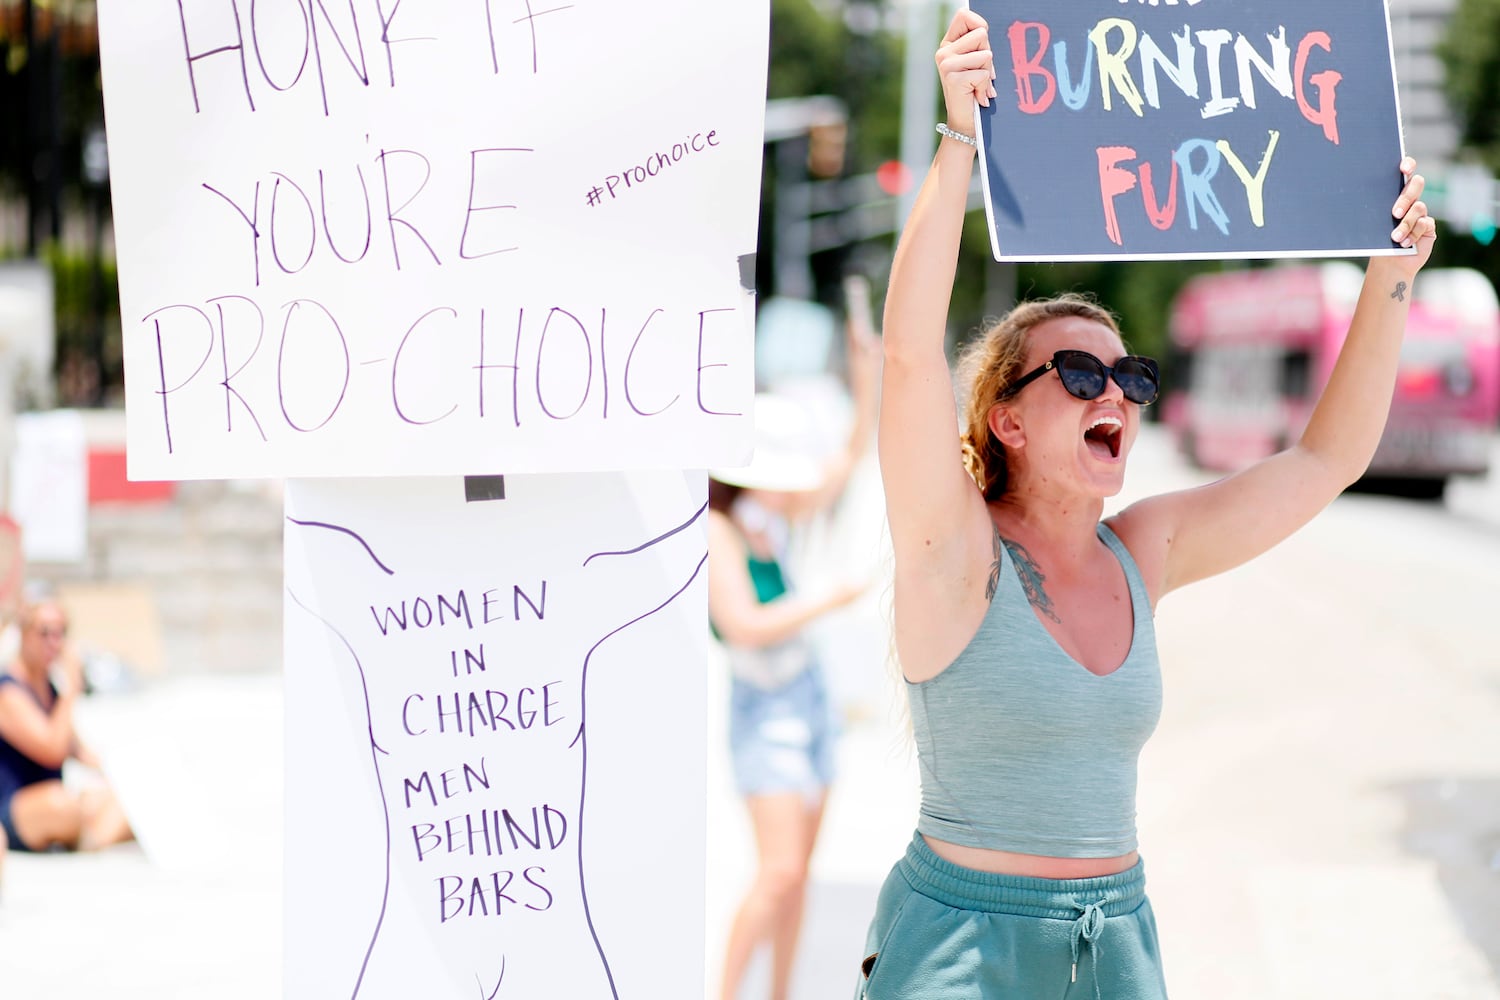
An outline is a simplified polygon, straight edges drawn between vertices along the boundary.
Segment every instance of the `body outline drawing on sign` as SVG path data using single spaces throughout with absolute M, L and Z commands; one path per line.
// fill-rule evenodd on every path
M 371 754 L 371 769 L 375 779 L 384 819 L 385 861 L 378 914 L 371 932 L 350 997 L 358 996 L 386 915 L 391 886 L 391 826 L 390 815 L 377 753 L 388 755 L 375 738 L 368 695 L 368 686 L 363 665 L 354 647 L 339 629 L 331 622 L 305 603 L 288 587 L 286 591 L 289 598 L 335 636 L 348 652 L 354 663 L 364 695 L 364 704 Z
M 285 589 L 288 599 L 331 638 L 329 658 L 322 661 L 335 670 L 344 671 L 337 663 L 347 654 L 360 688 L 345 686 L 349 723 L 366 730 L 362 740 L 369 748 L 368 764 L 356 765 L 361 769 L 368 767 L 374 780 L 369 803 L 370 813 L 377 807 L 381 810 L 381 831 L 376 834 L 372 815 L 361 821 L 369 835 L 367 846 L 373 851 L 378 841 L 381 854 L 382 872 L 378 888 L 371 886 L 373 895 L 368 904 L 373 910 L 373 924 L 368 932 L 362 932 L 358 945 L 360 955 L 348 995 L 352 1000 L 381 993 L 370 988 L 379 981 L 378 957 L 404 939 L 392 922 L 393 906 L 416 906 L 400 902 L 407 897 L 396 889 L 398 882 L 403 882 L 419 870 L 398 859 L 396 833 L 405 820 L 397 815 L 401 802 L 391 800 L 386 786 L 395 778 L 389 772 L 395 759 L 379 732 L 379 720 L 385 713 L 378 710 L 384 700 L 389 708 L 391 693 L 379 691 L 382 672 L 362 653 L 361 640 L 337 622 L 350 606 L 341 611 L 319 606 L 320 602 L 309 595 L 300 582 L 288 580 Z M 598 664 L 597 655 L 610 640 L 666 610 L 701 578 L 707 555 L 706 540 L 701 544 L 689 544 L 689 550 L 667 559 L 654 553 L 652 558 L 659 558 L 653 580 L 659 587 L 647 610 L 624 613 L 622 622 L 611 627 L 606 623 L 598 623 L 596 637 L 581 647 L 582 657 L 574 661 L 577 665 L 579 721 L 568 742 L 548 753 L 577 754 L 576 765 L 568 766 L 565 772 L 577 781 L 577 811 L 574 822 L 576 872 L 578 877 L 576 903 L 581 909 L 581 922 L 588 938 L 588 945 L 598 957 L 601 987 L 607 985 L 612 1000 L 619 1000 L 621 990 L 605 944 L 608 934 L 601 929 L 599 916 L 589 898 L 588 869 L 584 855 L 585 809 L 589 802 L 587 716 L 589 668 Z M 349 527 L 356 519 L 336 516 L 305 516 L 301 510 L 286 515 L 286 522 L 300 528 L 318 529 L 304 537 L 342 537 L 364 550 L 353 557 L 365 570 L 372 566 L 385 578 L 410 577 L 412 568 L 399 559 L 391 563 L 379 537 L 364 530 L 369 524 Z M 575 565 L 583 572 L 606 557 L 634 557 L 649 552 L 700 523 L 707 508 L 706 500 L 685 516 L 677 514 L 671 527 L 656 531 L 644 542 L 594 551 Z M 508 955 L 503 951 L 497 955 L 468 946 L 472 958 L 483 956 L 498 962 L 486 971 L 470 968 L 480 1000 L 491 1000 L 498 995 L 507 975 Z M 545 907 L 525 904 L 526 908 L 540 911 L 550 908 L 552 891 L 532 878 L 532 872 L 546 873 L 544 868 L 527 868 L 525 874 L 517 868 L 515 885 L 519 886 L 522 878 L 548 897 Z M 452 913 L 455 918 L 462 913 L 462 887 L 449 893 L 446 885 L 442 885 L 444 922 L 448 921 L 449 903 L 458 908 Z M 579 932 L 572 928 L 561 935 L 570 949 Z M 496 916 L 502 898 L 514 904 L 517 900 L 504 895 L 504 888 L 496 890 Z M 428 834 L 418 836 L 418 862 L 423 861 L 422 845 Z M 349 859 L 344 858 L 345 875 L 357 876 Z M 449 963 L 445 957 L 446 972 L 459 972 L 464 966 Z M 433 845 L 428 852 L 441 857 L 441 848 Z M 559 840 L 566 836 L 566 817 L 561 817 L 563 833 Z M 413 919 L 414 908 L 399 919 Z M 474 916 L 474 901 L 469 897 L 470 916 Z M 346 554 L 353 550 L 345 543 L 342 548 Z M 369 871 L 368 863 L 360 863 L 360 869 Z M 564 886 L 560 891 L 571 893 L 571 886 Z M 585 942 L 579 937 L 576 945 L 581 948 Z M 467 885 L 468 879 L 459 879 L 460 885 Z M 479 766 L 482 772 L 484 762 L 482 757 Z M 358 707 L 352 702 L 360 698 Z M 327 565 L 322 558 L 317 563 Z M 487 948 L 495 947 L 492 940 Z M 412 786 L 408 779 L 408 793 Z
M 391 885 L 391 852 L 392 830 L 390 813 L 378 754 L 389 755 L 376 739 L 367 678 L 363 663 L 353 645 L 338 627 L 299 598 L 288 584 L 285 591 L 292 601 L 334 635 L 352 659 L 359 678 L 371 755 L 371 767 L 382 809 L 385 847 L 385 862 L 378 912 L 350 996 L 358 997 L 370 961 L 386 917 Z M 358 542 L 372 561 L 389 577 L 396 573 L 379 558 L 369 544 L 358 532 L 343 526 L 321 521 L 302 520 L 288 515 L 285 520 L 297 526 L 321 528 L 344 534 Z M 503 979 L 504 958 L 502 954 L 501 978 Z
M 587 681 L 589 662 L 594 654 L 608 639 L 666 608 L 682 594 L 697 578 L 708 558 L 706 541 L 703 554 L 687 579 L 663 603 L 613 629 L 591 646 L 583 661 L 580 688 L 580 721 L 576 737 L 569 747 L 578 746 L 580 751 L 580 790 L 576 840 L 580 891 L 586 923 L 608 980 L 612 997 L 617 1000 L 619 996 L 612 969 L 594 923 L 592 909 L 588 900 L 583 850 L 587 788 Z M 671 529 L 633 548 L 617 551 L 596 552 L 584 560 L 584 568 L 595 558 L 603 556 L 624 556 L 635 555 L 663 542 L 699 521 L 709 508 L 706 500 L 690 518 Z

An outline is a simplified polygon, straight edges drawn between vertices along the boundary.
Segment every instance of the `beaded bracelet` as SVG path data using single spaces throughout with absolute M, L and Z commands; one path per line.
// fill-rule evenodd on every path
M 938 123 L 935 131 L 945 137 L 954 139 L 973 147 L 977 148 L 977 141 L 975 137 L 964 134 L 952 129 L 944 123 Z

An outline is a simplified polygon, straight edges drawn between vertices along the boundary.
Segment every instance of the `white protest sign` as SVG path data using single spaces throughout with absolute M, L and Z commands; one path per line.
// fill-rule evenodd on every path
M 769 14 L 767 0 L 704 6 L 689 0 L 655 0 L 645 5 L 586 0 L 543 6 L 522 0 L 405 4 L 389 0 L 111 0 L 100 4 L 100 30 L 126 364 L 129 472 L 133 479 L 457 474 L 722 465 L 748 458 L 753 339 L 740 258 L 755 251 Z
M 286 997 L 471 999 L 476 997 L 701 998 L 705 836 L 706 480 L 702 473 L 636 472 L 505 477 L 505 499 L 466 503 L 458 478 L 289 481 L 286 532 Z
M 22 527 L 23 550 L 27 560 L 38 562 L 81 563 L 88 556 L 88 475 L 87 438 L 82 414 L 75 410 L 55 410 L 17 414 L 15 421 L 15 449 L 11 456 L 9 508 Z

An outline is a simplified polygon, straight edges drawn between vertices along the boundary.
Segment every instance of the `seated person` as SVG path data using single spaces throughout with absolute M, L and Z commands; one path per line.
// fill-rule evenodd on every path
M 110 790 L 102 785 L 74 791 L 62 782 L 62 766 L 70 757 L 97 770 L 96 757 L 82 744 L 74 728 L 73 708 L 84 689 L 82 665 L 76 656 L 64 655 L 68 618 L 56 601 L 44 600 L 24 604 L 19 613 L 19 649 L 10 664 L 0 668 L 0 828 L 13 851 L 90 850 L 130 840 L 134 837 L 122 808 Z

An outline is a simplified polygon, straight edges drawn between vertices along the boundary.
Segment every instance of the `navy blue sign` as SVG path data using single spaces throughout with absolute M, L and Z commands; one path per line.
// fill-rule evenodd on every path
M 971 0 L 970 6 L 988 21 L 998 95 L 979 115 L 986 203 L 995 258 L 1003 260 L 1133 259 L 1364 255 L 1407 252 L 1391 243 L 1391 206 L 1400 190 L 1401 137 L 1385 5 L 1381 0 L 1044 0 Z

